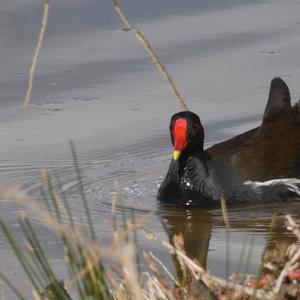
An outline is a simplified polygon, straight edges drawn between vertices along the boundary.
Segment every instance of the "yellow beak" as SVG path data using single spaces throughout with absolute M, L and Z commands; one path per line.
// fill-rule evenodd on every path
M 173 153 L 173 158 L 175 161 L 179 159 L 181 152 L 182 151 L 175 150 Z

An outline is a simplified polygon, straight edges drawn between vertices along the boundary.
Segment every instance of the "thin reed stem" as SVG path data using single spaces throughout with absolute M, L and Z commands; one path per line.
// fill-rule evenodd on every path
M 112 0 L 112 3 L 115 10 L 120 17 L 122 21 L 129 30 L 133 32 L 138 41 L 142 44 L 144 48 L 148 53 L 152 59 L 160 73 L 165 77 L 167 81 L 170 86 L 173 93 L 180 106 L 185 110 L 189 110 L 185 101 L 181 96 L 172 79 L 171 76 L 167 70 L 163 65 L 161 62 L 159 57 L 155 52 L 148 41 L 142 33 L 131 24 L 128 18 L 122 10 L 118 4 L 116 0 Z
M 230 273 L 230 246 L 229 242 L 230 238 L 230 221 L 229 219 L 227 206 L 225 198 L 221 197 L 220 201 L 221 203 L 221 208 L 224 221 L 226 228 L 226 257 L 225 270 L 226 278 L 228 278 Z
M 141 274 L 141 270 L 140 259 L 139 254 L 137 248 L 138 250 L 138 242 L 137 231 L 135 230 L 133 230 L 133 241 L 136 252 L 135 250 L 135 256 L 137 268 L 137 274 L 140 282 Z M 132 208 L 131 207 L 130 213 L 131 211 L 131 224 L 135 224 L 136 223 L 135 218 L 134 212 Z
M 29 73 L 28 85 L 26 95 L 23 103 L 21 107 L 21 111 L 23 112 L 28 104 L 31 98 L 33 85 L 33 80 L 36 67 L 39 54 L 43 43 L 46 27 L 48 22 L 49 8 L 49 0 L 44 0 L 44 10 L 41 25 L 37 44 L 34 53 Z

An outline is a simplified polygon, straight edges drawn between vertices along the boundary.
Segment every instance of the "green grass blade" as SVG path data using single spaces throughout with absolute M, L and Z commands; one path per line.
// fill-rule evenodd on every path
M 46 179 L 48 186 L 48 190 L 50 195 L 50 199 L 53 207 L 54 209 L 55 214 L 58 220 L 61 222 L 61 214 L 58 205 L 56 197 L 54 191 L 52 181 L 48 172 L 46 174 Z
M 80 171 L 77 157 L 74 144 L 72 140 L 70 143 L 70 144 L 72 155 L 74 162 L 77 178 L 79 184 L 79 188 L 81 196 L 83 202 L 86 215 L 90 231 L 90 232 L 91 237 L 94 241 L 96 238 L 93 225 L 92 220 L 89 209 L 87 204 L 87 200 L 85 195 L 83 186 L 82 179 Z
M 26 300 L 26 299 L 22 294 L 14 285 L 1 271 L 0 273 L 0 277 L 4 282 L 15 294 L 18 298 L 18 299 L 22 300 Z
M 28 240 L 30 244 L 33 248 L 36 255 L 36 257 L 46 276 L 50 281 L 51 282 L 56 279 L 54 274 L 42 247 L 41 246 L 35 233 L 32 226 L 27 217 L 23 219 L 23 222 L 19 222 L 22 228 L 25 233 Z
M 72 228 L 74 229 L 75 227 L 71 210 L 66 196 L 63 190 L 61 181 L 60 180 L 58 175 L 54 170 L 54 175 L 58 188 L 60 192 L 61 198 L 65 207 L 68 217 L 68 219 L 70 223 Z
M 26 257 L 16 242 L 7 226 L 4 223 L 0 218 L 0 226 L 6 237 L 16 255 L 26 274 L 28 278 L 31 282 L 37 292 L 40 294 L 40 287 L 37 282 L 38 281 L 40 285 L 42 284 L 36 273 L 32 268 L 29 263 Z

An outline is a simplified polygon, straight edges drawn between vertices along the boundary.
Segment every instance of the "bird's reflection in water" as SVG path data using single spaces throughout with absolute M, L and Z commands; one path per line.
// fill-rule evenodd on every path
M 173 244 L 173 239 L 174 235 L 182 234 L 184 242 L 185 251 L 188 256 L 193 259 L 197 260 L 203 268 L 206 268 L 207 259 L 209 244 L 211 236 L 211 232 L 213 225 L 213 215 L 208 211 L 197 209 L 173 208 L 163 209 L 159 210 L 159 215 L 161 218 L 162 223 L 169 238 L 170 243 Z
M 273 206 L 240 208 L 231 210 L 228 218 L 232 218 L 229 230 L 234 234 L 238 229 L 238 232 L 253 235 L 258 235 L 264 237 L 261 247 L 261 255 L 250 258 L 256 260 L 255 264 L 259 265 L 261 261 L 274 263 L 278 265 L 283 261 L 288 246 L 297 240 L 294 235 L 289 232 L 286 227 L 284 215 L 290 213 L 291 206 L 278 207 Z M 198 261 L 203 268 L 207 267 L 210 240 L 215 232 L 222 230 L 226 231 L 222 215 L 220 210 L 211 211 L 193 208 L 191 209 L 182 208 L 160 207 L 158 214 L 171 244 L 173 244 L 173 239 L 175 235 L 181 234 L 183 238 L 184 248 L 187 255 L 192 259 Z M 182 274 L 179 262 L 173 256 L 174 265 L 176 269 L 179 280 Z M 226 246 L 224 242 L 224 263 L 226 263 Z M 238 262 L 241 252 L 232 258 Z M 292 211 L 297 221 L 296 211 L 300 212 L 298 204 L 298 209 Z M 228 242 L 230 248 L 230 236 Z M 224 266 L 219 267 L 224 269 Z

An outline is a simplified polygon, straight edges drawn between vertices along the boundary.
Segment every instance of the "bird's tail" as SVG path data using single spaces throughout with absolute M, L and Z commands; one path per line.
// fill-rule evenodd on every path
M 249 188 L 263 200 L 276 201 L 283 201 L 291 199 L 300 198 L 300 179 L 292 178 L 284 178 L 282 179 L 276 179 L 262 182 L 258 181 L 248 181 L 244 182 L 244 185 Z

